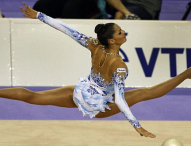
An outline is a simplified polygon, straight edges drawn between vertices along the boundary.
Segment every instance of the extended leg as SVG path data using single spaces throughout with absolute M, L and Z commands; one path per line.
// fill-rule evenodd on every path
M 129 106 L 130 107 L 135 104 L 139 102 L 154 99 L 160 97 L 164 95 L 169 92 L 181 83 L 186 79 L 191 78 L 191 68 L 188 69 L 175 77 L 164 82 L 155 86 L 149 88 L 145 88 L 130 90 L 125 92 L 125 99 L 127 103 Z M 120 112 L 120 111 L 115 103 L 111 103 L 113 104 L 107 104 L 110 106 L 111 110 L 111 111 L 108 110 L 104 113 L 100 112 L 96 117 L 98 118 L 102 118 L 111 116 L 116 114 Z
M 12 88 L 0 89 L 0 97 L 10 99 L 23 101 L 31 104 L 44 105 L 53 105 L 62 107 L 66 107 L 71 108 L 76 107 L 75 103 L 73 101 L 73 91 L 75 86 L 65 86 L 67 87 L 63 87 L 55 89 L 44 91 L 38 92 L 34 92 L 24 88 L 20 87 Z

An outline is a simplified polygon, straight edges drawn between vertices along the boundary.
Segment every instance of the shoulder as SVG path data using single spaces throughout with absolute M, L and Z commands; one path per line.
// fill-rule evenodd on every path
M 113 77 L 114 73 L 116 75 L 117 74 L 121 76 L 126 76 L 128 73 L 128 69 L 125 63 L 122 59 L 118 59 L 116 60 L 111 64 L 110 68 L 110 72 Z
M 97 48 L 100 44 L 101 46 L 101 44 L 98 39 L 90 37 L 87 39 L 87 47 L 91 50 L 89 51 L 94 51 L 96 47 Z
M 90 48 L 93 47 L 99 46 L 100 44 L 99 40 L 95 38 L 89 37 L 87 41 L 88 48 L 89 46 Z
M 123 71 L 119 69 L 127 70 L 127 67 L 125 63 L 122 59 L 117 59 L 119 58 L 115 59 L 111 65 L 110 70 L 114 72 L 116 72 L 118 70 L 119 71 Z

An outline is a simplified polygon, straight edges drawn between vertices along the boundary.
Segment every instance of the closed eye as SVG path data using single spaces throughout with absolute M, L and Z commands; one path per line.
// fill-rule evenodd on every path
M 120 28 L 119 33 L 120 36 L 122 33 Z

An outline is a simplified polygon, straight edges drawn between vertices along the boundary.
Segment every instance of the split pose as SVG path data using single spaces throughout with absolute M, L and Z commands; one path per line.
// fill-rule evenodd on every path
M 25 8 L 20 8 L 25 17 L 36 19 L 36 18 L 49 25 L 59 30 L 69 36 L 77 42 L 86 48 L 91 52 L 92 58 L 92 67 L 91 72 L 88 76 L 84 78 L 80 78 L 79 83 L 75 86 L 67 86 L 51 90 L 44 91 L 38 92 L 34 92 L 21 87 L 12 88 L 4 89 L 0 89 L 0 97 L 10 99 L 18 100 L 26 102 L 31 104 L 44 105 L 53 105 L 63 107 L 73 108 L 78 107 L 81 112 L 85 115 L 89 115 L 91 119 L 92 117 L 101 118 L 108 117 L 118 113 L 121 111 L 127 119 L 132 125 L 138 133 L 142 136 L 154 138 L 156 136 L 143 128 L 141 126 L 137 120 L 131 112 L 129 107 L 139 102 L 156 98 L 160 97 L 164 95 L 173 89 L 185 80 L 191 78 L 191 67 L 175 77 L 167 81 L 155 86 L 148 88 L 137 89 L 126 91 L 124 91 L 125 85 L 125 80 L 128 74 L 128 70 L 126 65 L 123 61 L 119 54 L 119 49 L 122 44 L 126 42 L 126 35 L 125 31 L 120 28 L 117 24 L 112 23 L 102 24 L 98 24 L 95 28 L 95 33 L 97 33 L 97 39 L 92 38 L 85 35 L 71 28 L 61 21 L 56 20 L 40 12 L 35 11 L 29 7 L 24 3 Z

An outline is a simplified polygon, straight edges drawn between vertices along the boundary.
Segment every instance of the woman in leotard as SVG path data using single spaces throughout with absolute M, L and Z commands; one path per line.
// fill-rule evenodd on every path
M 71 28 L 61 21 L 56 20 L 40 12 L 35 11 L 29 7 L 24 3 L 25 8 L 20 8 L 25 17 L 36 19 L 37 18 L 47 24 L 59 30 L 69 36 L 90 51 L 92 56 L 92 67 L 90 75 L 84 78 L 80 78 L 79 83 L 75 86 L 67 86 L 56 89 L 44 91 L 36 92 L 31 91 L 27 89 L 21 87 L 2 89 L 0 89 L 0 97 L 10 99 L 18 100 L 26 102 L 31 104 L 44 105 L 53 105 L 63 107 L 73 108 L 78 107 L 80 111 L 82 111 L 83 115 L 89 115 L 91 119 L 94 117 L 98 118 L 102 118 L 111 116 L 120 112 L 121 111 L 127 119 L 132 125 L 138 133 L 142 136 L 154 138 L 155 135 L 145 130 L 139 123 L 130 111 L 129 107 L 139 102 L 156 98 L 160 97 L 164 95 L 173 89 L 182 82 L 186 79 L 191 78 L 191 67 L 175 77 L 167 81 L 153 87 L 124 91 L 125 86 L 124 82 L 128 74 L 128 70 L 126 65 L 121 58 L 119 54 L 119 49 L 122 44 L 126 42 L 126 36 L 125 31 L 120 28 L 117 24 L 111 23 L 103 24 L 99 24 L 95 27 L 95 31 L 98 39 L 94 39 L 83 34 Z

